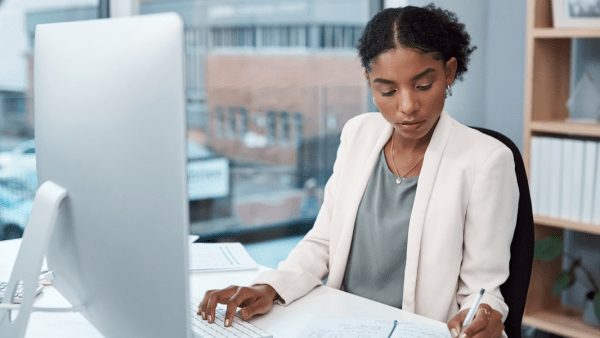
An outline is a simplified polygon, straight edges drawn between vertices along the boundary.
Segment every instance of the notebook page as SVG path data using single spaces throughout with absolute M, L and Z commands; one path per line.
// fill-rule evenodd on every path
M 395 324 L 393 320 L 384 320 L 363 318 L 343 317 L 321 316 L 315 316 L 304 329 L 297 338 L 312 338 L 316 337 L 323 338 L 354 338 L 358 337 L 371 338 L 389 338 Z
M 394 331 L 390 338 L 452 338 L 447 328 L 430 325 L 416 322 L 398 322 Z

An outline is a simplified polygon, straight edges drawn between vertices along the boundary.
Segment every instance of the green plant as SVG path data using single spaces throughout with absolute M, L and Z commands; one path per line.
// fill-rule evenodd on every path
M 587 298 L 594 301 L 594 307 L 596 316 L 600 319 L 600 289 L 589 270 L 583 264 L 581 258 L 576 258 L 563 250 L 563 243 L 561 237 L 550 236 L 535 242 L 534 253 L 534 258 L 546 261 L 552 261 L 562 254 L 572 261 L 571 265 L 569 269 L 561 272 L 556 279 L 553 290 L 553 294 L 557 295 L 577 282 L 581 283 L 588 288 Z M 580 269 L 587 278 L 587 285 L 578 280 L 574 270 Z

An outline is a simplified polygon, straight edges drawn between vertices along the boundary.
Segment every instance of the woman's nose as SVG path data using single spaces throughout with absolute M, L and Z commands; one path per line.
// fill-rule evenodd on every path
M 409 115 L 418 109 L 418 103 L 414 94 L 407 90 L 402 90 L 399 94 L 398 110 L 404 114 Z

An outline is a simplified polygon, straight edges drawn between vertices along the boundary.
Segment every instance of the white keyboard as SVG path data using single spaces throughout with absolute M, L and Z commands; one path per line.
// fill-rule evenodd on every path
M 23 288 L 21 283 L 17 287 L 15 294 L 15 299 L 14 297 L 13 303 L 17 303 L 17 304 L 21 303 L 23 292 Z M 2 301 L 4 297 L 6 290 L 8 286 L 8 282 L 6 282 L 0 281 L 0 301 Z M 35 296 L 36 296 L 41 293 L 43 289 L 43 285 L 38 285 L 36 288 L 35 292 Z
M 215 311 L 215 319 L 214 323 L 210 324 L 206 320 L 202 320 L 202 316 L 195 314 L 197 313 L 199 301 L 195 300 L 192 300 L 191 309 L 191 327 L 193 334 L 197 337 L 207 338 L 212 337 L 226 338 L 230 337 L 243 338 L 272 338 L 272 335 L 257 327 L 249 322 L 244 320 L 236 314 L 236 317 L 231 326 L 227 327 L 224 327 L 224 323 L 225 309 L 221 309 L 217 308 Z

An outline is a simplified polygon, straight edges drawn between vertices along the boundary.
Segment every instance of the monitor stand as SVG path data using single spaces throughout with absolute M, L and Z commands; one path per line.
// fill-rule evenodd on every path
M 0 305 L 0 330 L 3 338 L 19 338 L 24 337 L 29 317 L 32 311 L 35 294 L 35 290 L 38 284 L 44 256 L 58 215 L 60 203 L 67 197 L 67 190 L 48 180 L 39 187 L 34 200 L 34 206 L 28 220 L 23 237 L 4 297 Z M 10 295 L 14 295 L 19 282 L 22 282 L 23 294 L 21 304 L 14 304 L 13 299 Z M 71 311 L 78 311 L 72 307 Z

